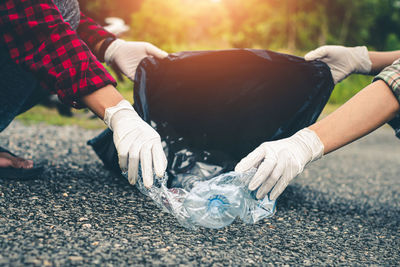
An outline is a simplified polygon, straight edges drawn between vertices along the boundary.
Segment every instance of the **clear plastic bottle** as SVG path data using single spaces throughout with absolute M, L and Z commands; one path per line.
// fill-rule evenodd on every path
M 254 223 L 264 218 L 273 216 L 276 207 L 274 201 L 270 201 L 268 196 L 262 200 L 256 200 L 255 193 L 248 190 L 248 184 L 257 170 L 253 169 L 243 174 L 232 172 L 226 173 L 209 180 L 196 183 L 185 199 L 183 205 L 191 220 L 195 223 L 201 226 L 215 229 L 224 227 L 232 223 L 238 216 L 246 223 Z
M 183 187 L 166 188 L 168 177 L 159 178 L 155 177 L 153 186 L 149 189 L 144 187 L 140 171 L 137 187 L 142 193 L 150 197 L 163 210 L 174 215 L 181 225 L 188 228 L 194 229 L 199 226 L 216 229 L 224 227 L 232 223 L 235 219 L 239 217 L 246 223 L 253 224 L 262 219 L 273 216 L 275 212 L 275 201 L 270 201 L 268 196 L 262 200 L 255 199 L 255 192 L 248 191 L 248 185 L 257 170 L 253 169 L 243 174 L 232 172 L 222 174 L 207 180 L 203 178 L 193 175 L 182 176 L 179 184 Z M 123 174 L 127 177 L 127 173 Z
M 206 181 L 202 182 L 198 182 L 188 194 L 183 204 L 191 220 L 198 225 L 214 229 L 223 227 L 232 223 L 236 218 L 242 214 L 244 209 L 243 196 L 243 190 L 232 184 L 219 184 Z

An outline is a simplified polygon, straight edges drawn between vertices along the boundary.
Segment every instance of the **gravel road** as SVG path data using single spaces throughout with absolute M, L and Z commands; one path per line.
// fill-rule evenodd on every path
M 389 128 L 383 128 L 364 139 L 313 164 L 288 188 L 279 200 L 277 213 L 273 218 L 254 225 L 245 225 L 239 222 L 220 230 L 201 229 L 197 231 L 190 231 L 180 227 L 172 216 L 160 213 L 157 207 L 126 182 L 106 170 L 86 142 L 100 131 L 90 131 L 75 127 L 61 127 L 42 125 L 27 126 L 15 121 L 0 137 L 0 144 L 16 153 L 46 164 L 47 169 L 42 178 L 33 181 L 19 182 L 0 179 L 0 265 L 10 266 L 27 265 L 53 266 L 74 265 L 100 265 L 104 266 L 135 265 L 274 265 L 278 264 L 297 265 L 352 265 L 356 264 L 399 265 L 400 258 L 400 143 Z

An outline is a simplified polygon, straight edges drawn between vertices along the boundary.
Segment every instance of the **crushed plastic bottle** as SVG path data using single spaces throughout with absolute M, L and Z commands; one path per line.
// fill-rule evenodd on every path
M 262 200 L 256 200 L 254 193 L 248 190 L 248 184 L 255 173 L 257 169 L 253 169 L 243 174 L 232 172 L 226 173 L 209 180 L 197 183 L 189 193 L 184 202 L 184 206 L 191 219 L 199 225 L 208 228 L 221 228 L 230 224 L 238 217 L 242 219 L 245 223 L 254 223 L 262 219 L 273 216 L 276 209 L 276 202 L 269 200 L 268 196 Z
M 230 224 L 238 217 L 242 214 L 244 206 L 243 200 L 244 200 L 243 191 L 242 189 L 232 184 L 218 184 L 211 181 L 200 182 L 190 191 L 183 204 L 191 219 L 199 225 L 209 228 L 215 228 L 213 229 L 221 228 Z
M 185 178 L 195 182 L 181 181 L 183 184 L 190 185 L 185 188 L 167 188 L 166 184 L 168 180 L 167 175 L 161 179 L 155 177 L 155 184 L 149 189 L 145 188 L 140 177 L 136 185 L 140 192 L 150 197 L 161 208 L 166 212 L 171 213 L 178 221 L 182 226 L 194 229 L 199 226 L 215 229 L 222 228 L 232 223 L 236 218 L 240 218 L 245 223 L 252 224 L 257 222 L 262 219 L 270 217 L 274 215 L 276 208 L 276 202 L 269 200 L 268 196 L 262 200 L 255 199 L 255 192 L 248 191 L 248 184 L 257 170 L 253 169 L 243 174 L 232 172 L 222 174 L 207 180 L 202 180 L 198 177 L 188 176 Z

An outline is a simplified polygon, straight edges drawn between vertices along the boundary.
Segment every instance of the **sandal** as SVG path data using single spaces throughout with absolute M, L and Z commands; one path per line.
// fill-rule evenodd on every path
M 33 179 L 38 177 L 43 173 L 44 169 L 42 166 L 36 166 L 34 167 L 29 169 L 8 167 L 4 168 L 0 168 L 0 179 L 4 179 L 23 180 L 28 180 Z M 8 153 L 14 157 L 18 157 L 16 155 L 5 149 L 1 147 L 0 148 L 0 152 L 3 152 Z

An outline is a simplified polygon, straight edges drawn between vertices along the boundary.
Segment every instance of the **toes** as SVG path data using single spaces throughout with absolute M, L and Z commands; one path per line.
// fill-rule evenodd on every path
M 11 165 L 15 168 L 18 168 L 29 169 L 33 167 L 33 161 L 29 160 L 21 159 L 22 158 L 17 158 L 11 161 L 14 163 Z
M 0 154 L 0 167 L 3 168 L 10 167 L 17 168 L 21 168 L 28 169 L 33 168 L 33 161 L 31 160 L 26 160 L 22 158 L 12 156 L 12 155 L 8 153 L 3 152 L 1 153 Z
M 29 169 L 33 168 L 33 161 L 29 160 L 23 160 L 22 168 Z

